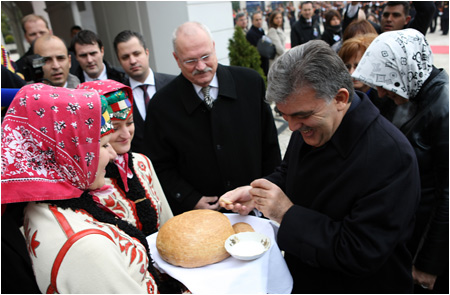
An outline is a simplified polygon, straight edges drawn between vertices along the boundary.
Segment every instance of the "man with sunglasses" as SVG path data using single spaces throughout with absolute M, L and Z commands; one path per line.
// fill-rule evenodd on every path
M 149 50 L 146 45 L 143 37 L 140 33 L 126 30 L 119 33 L 114 40 L 114 47 L 118 60 L 126 74 L 130 77 L 126 84 L 132 88 L 134 100 L 133 116 L 135 127 L 135 134 L 132 143 L 131 150 L 134 152 L 145 153 L 146 148 L 144 144 L 144 127 L 147 116 L 146 116 L 148 104 L 150 100 L 156 92 L 172 80 L 175 76 L 161 73 L 153 72 L 149 65 Z
M 219 64 L 214 42 L 208 27 L 196 22 L 187 22 L 178 27 L 173 34 L 174 57 L 182 73 L 157 93 L 149 103 L 145 128 L 146 155 L 151 159 L 174 215 L 193 209 L 219 209 L 218 197 L 229 190 L 250 182 L 254 176 L 262 176 L 271 171 L 280 163 L 280 152 L 276 129 L 270 107 L 265 101 L 265 83 L 258 73 L 250 69 Z

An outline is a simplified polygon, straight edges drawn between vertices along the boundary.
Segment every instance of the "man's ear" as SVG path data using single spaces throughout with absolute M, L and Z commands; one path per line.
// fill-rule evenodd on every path
M 405 22 L 405 26 L 410 22 L 411 18 L 411 17 L 409 14 L 406 18 Z
M 349 100 L 349 93 L 347 89 L 343 88 L 341 88 L 335 97 L 335 101 L 338 110 L 342 110 L 346 108 Z

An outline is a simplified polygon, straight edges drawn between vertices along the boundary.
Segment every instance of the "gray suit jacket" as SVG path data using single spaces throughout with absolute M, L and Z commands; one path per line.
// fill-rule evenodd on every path
M 69 88 L 74 89 L 80 84 L 80 80 L 76 76 L 69 73 L 67 81 L 67 87 L 65 88 Z

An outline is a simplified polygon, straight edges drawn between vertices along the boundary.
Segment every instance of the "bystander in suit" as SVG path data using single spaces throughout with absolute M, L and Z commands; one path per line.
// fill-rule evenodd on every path
M 123 70 L 114 67 L 104 59 L 104 47 L 102 42 L 98 35 L 89 30 L 82 30 L 76 34 L 73 39 L 70 47 L 73 48 L 75 56 L 79 64 L 75 72 L 76 75 L 82 83 L 91 81 L 111 79 L 121 83 L 127 83 L 128 78 Z
M 131 151 L 146 154 L 148 154 L 147 147 L 144 143 L 144 126 L 147 119 L 147 107 L 149 102 L 155 93 L 166 85 L 170 81 L 175 77 L 167 74 L 153 72 L 149 65 L 149 50 L 146 45 L 143 36 L 137 32 L 126 30 L 119 33 L 114 40 L 114 48 L 120 64 L 129 77 L 129 80 L 124 83 L 132 88 L 134 100 L 133 115 L 135 127 L 135 134 L 132 142 Z
M 53 86 L 72 88 L 76 88 L 80 82 L 77 77 L 69 73 L 71 66 L 71 56 L 68 52 L 68 50 L 62 39 L 54 35 L 46 34 L 37 39 L 34 44 L 34 53 L 42 57 L 44 65 L 42 66 L 43 76 L 43 83 L 49 84 Z
M 270 107 L 265 101 L 265 82 L 256 71 L 246 68 L 218 64 L 214 42 L 208 27 L 196 22 L 187 22 L 177 28 L 173 35 L 174 57 L 182 73 L 165 87 L 156 93 L 149 105 L 145 129 L 146 155 L 151 159 L 173 212 L 175 215 L 193 209 L 219 209 L 218 200 L 219 196 L 229 190 L 248 183 L 252 179 L 272 172 L 281 160 L 277 132 Z
M 246 35 L 246 39 L 250 42 L 249 43 L 256 47 L 258 42 L 265 34 L 263 27 L 262 29 L 263 21 L 263 14 L 260 12 L 255 12 L 251 17 L 252 22 L 252 26 L 251 26 Z M 269 59 L 261 56 L 261 67 L 263 70 L 266 76 L 267 76 L 269 67 Z

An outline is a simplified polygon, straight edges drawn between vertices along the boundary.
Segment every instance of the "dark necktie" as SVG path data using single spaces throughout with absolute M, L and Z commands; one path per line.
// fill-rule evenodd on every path
M 211 108 L 212 108 L 213 102 L 212 98 L 210 94 L 210 86 L 206 86 L 208 87 L 203 87 L 201 90 L 204 96 L 204 100 L 208 107 Z
M 144 95 L 144 99 L 146 108 L 147 109 L 148 104 L 150 100 L 150 98 L 147 91 L 148 85 L 144 84 L 138 86 L 143 90 Z

